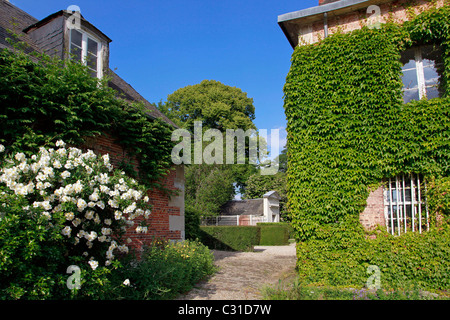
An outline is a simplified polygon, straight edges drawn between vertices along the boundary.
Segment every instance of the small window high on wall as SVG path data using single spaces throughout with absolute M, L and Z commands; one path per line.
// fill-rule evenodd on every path
M 91 36 L 86 33 L 76 29 L 71 29 L 70 38 L 70 48 L 71 58 L 84 64 L 88 66 L 90 73 L 95 77 L 101 78 L 102 74 L 101 69 L 101 46 L 100 42 L 96 40 Z
M 441 52 L 441 48 L 436 45 L 426 45 L 424 46 L 415 46 L 403 52 L 401 56 L 402 70 L 403 74 L 402 77 L 404 102 L 407 103 L 413 100 L 419 100 L 423 98 L 431 99 L 442 96 L 440 85 L 440 79 L 443 68 L 443 64 Z
M 389 179 L 384 187 L 384 193 L 385 219 L 388 232 L 394 235 L 398 235 L 409 232 L 421 232 L 429 229 L 429 215 L 424 196 L 426 185 L 419 175 L 405 175 Z

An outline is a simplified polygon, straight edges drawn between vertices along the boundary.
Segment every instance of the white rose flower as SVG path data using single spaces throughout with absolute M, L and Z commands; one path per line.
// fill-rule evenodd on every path
M 42 216 L 43 216 L 48 220 L 52 219 L 51 218 L 51 216 L 49 212 L 45 211 L 43 213 L 42 211 Z
M 92 269 L 93 270 L 95 270 L 98 266 L 98 262 L 92 259 L 93 260 L 91 260 L 88 262 Z
M 65 229 L 64 227 L 61 233 L 66 236 L 69 237 L 70 237 L 71 231 L 71 230 L 70 226 L 66 226 Z
M 94 215 L 94 211 L 90 210 L 88 210 L 85 214 L 85 218 L 89 220 L 93 219 Z
M 130 286 L 130 281 L 131 280 L 127 279 L 122 283 L 126 286 Z
M 99 196 L 97 192 L 95 192 L 89 196 L 89 198 L 90 200 L 95 202 L 99 200 Z
M 73 227 L 78 227 L 78 225 L 82 222 L 80 218 L 75 218 L 72 222 L 72 224 L 75 226 Z
M 104 235 L 110 235 L 111 233 L 111 229 L 109 228 L 105 228 L 105 227 L 101 229 L 101 233 Z
M 5 147 L 1 144 L 0 145 L 0 153 L 5 151 Z
M 114 214 L 114 216 L 116 220 L 120 220 L 122 217 L 122 212 L 121 212 L 117 210 L 116 210 Z
M 77 202 L 78 211 L 81 212 L 87 207 L 87 205 L 86 201 L 80 198 L 79 198 Z
M 75 218 L 73 217 L 75 217 L 73 212 L 67 212 L 65 215 L 66 220 L 71 221 Z
M 63 140 L 58 140 L 55 145 L 58 147 L 65 147 L 66 144 L 65 143 Z
M 18 153 L 15 155 L 15 159 L 21 162 L 26 159 L 26 157 L 24 153 L 18 152 L 20 153 Z
M 62 179 L 66 179 L 66 178 L 70 177 L 71 173 L 70 172 L 66 170 L 67 171 L 62 172 L 61 175 Z
M 53 163 L 53 167 L 57 169 L 60 169 L 62 166 L 61 162 L 59 160 L 55 160 Z

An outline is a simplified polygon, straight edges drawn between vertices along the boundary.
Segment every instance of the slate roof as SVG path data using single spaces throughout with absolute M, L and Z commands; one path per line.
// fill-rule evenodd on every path
M 19 34 L 21 40 L 31 47 L 24 51 L 26 52 L 36 51 L 41 52 L 39 47 L 31 38 L 28 34 L 24 32 L 45 22 L 63 13 L 63 10 L 52 14 L 42 20 L 39 20 L 5 0 L 0 0 L 0 49 L 7 48 L 11 48 L 11 44 L 5 40 L 11 37 L 11 35 L 8 30 L 13 30 L 15 34 Z M 108 85 L 122 95 L 121 97 L 131 102 L 139 101 L 142 102 L 148 111 L 148 116 L 152 118 L 159 118 L 174 127 L 178 127 L 174 123 L 163 114 L 152 104 L 141 95 L 128 83 L 113 71 L 109 68 L 108 72 L 111 79 Z M 93 27 L 98 31 L 98 28 Z
M 264 215 L 263 203 L 263 199 L 251 199 L 249 200 L 232 200 L 225 203 L 222 207 L 221 214 L 224 215 Z

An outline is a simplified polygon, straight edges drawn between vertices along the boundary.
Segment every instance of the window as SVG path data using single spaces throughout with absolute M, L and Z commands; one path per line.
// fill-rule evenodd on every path
M 426 98 L 430 99 L 442 96 L 439 79 L 442 73 L 443 64 L 440 46 L 434 45 L 427 45 L 425 46 L 419 46 L 411 48 L 402 53 L 401 58 L 403 77 L 402 75 L 404 103 L 419 99 Z
M 421 177 L 417 175 L 408 175 L 406 176 L 401 176 L 389 179 L 388 185 L 384 187 L 384 193 L 385 219 L 388 233 L 401 235 L 403 233 L 418 231 L 421 233 L 423 229 L 429 230 L 429 216 L 427 207 L 423 195 L 427 185 L 421 183 Z
M 79 61 L 88 66 L 90 73 L 91 71 L 92 76 L 100 78 L 102 76 L 101 67 L 101 44 L 91 36 L 79 30 L 75 29 L 71 29 L 70 38 L 70 51 L 72 59 Z

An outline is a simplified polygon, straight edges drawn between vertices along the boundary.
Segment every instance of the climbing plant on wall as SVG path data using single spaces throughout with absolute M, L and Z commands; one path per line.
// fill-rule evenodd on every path
M 30 154 L 37 151 L 39 146 L 52 145 L 56 141 L 61 139 L 74 146 L 81 146 L 87 137 L 94 137 L 106 132 L 112 134 L 131 156 L 136 156 L 139 161 L 139 174 L 141 181 L 149 187 L 156 186 L 159 178 L 166 174 L 172 163 L 170 154 L 174 143 L 170 141 L 172 128 L 161 120 L 149 117 L 148 110 L 136 103 L 132 105 L 128 102 L 119 98 L 114 90 L 108 87 L 108 78 L 100 80 L 91 76 L 86 67 L 71 61 L 64 61 L 44 55 L 28 55 L 19 50 L 3 49 L 0 53 L 0 122 L 1 130 L 0 141 L 6 148 L 6 153 L 23 152 Z
M 450 171 L 450 100 L 447 87 L 450 75 L 450 10 L 448 6 L 424 12 L 411 21 L 400 25 L 390 21 L 377 29 L 363 28 L 346 34 L 336 33 L 315 44 L 300 46 L 295 49 L 284 89 L 285 95 L 285 111 L 288 121 L 288 199 L 293 226 L 298 242 L 298 266 L 300 274 L 309 281 L 339 284 L 363 284 L 367 276 L 365 268 L 370 264 L 383 264 L 385 273 L 394 268 L 403 280 L 410 280 L 412 275 L 404 270 L 411 268 L 417 273 L 421 273 L 421 265 L 411 265 L 411 255 L 393 258 L 393 252 L 405 243 L 405 237 L 394 238 L 382 231 L 376 242 L 368 240 L 359 220 L 359 215 L 364 209 L 370 189 L 381 185 L 383 179 L 402 174 L 421 173 L 427 178 L 448 176 Z M 413 45 L 431 43 L 441 44 L 445 69 L 440 80 L 445 92 L 441 98 L 403 103 L 400 53 Z M 439 232 L 441 242 L 422 259 L 432 262 L 442 272 L 449 269 L 450 252 L 443 247 L 449 245 L 450 234 Z M 450 287 L 450 278 L 440 279 L 425 276 L 423 271 L 421 285 L 437 288 Z M 411 234 L 407 236 L 414 252 L 430 239 L 430 235 Z M 385 276 L 384 286 L 398 285 L 397 278 Z M 443 259 L 436 259 L 435 254 L 444 252 Z

